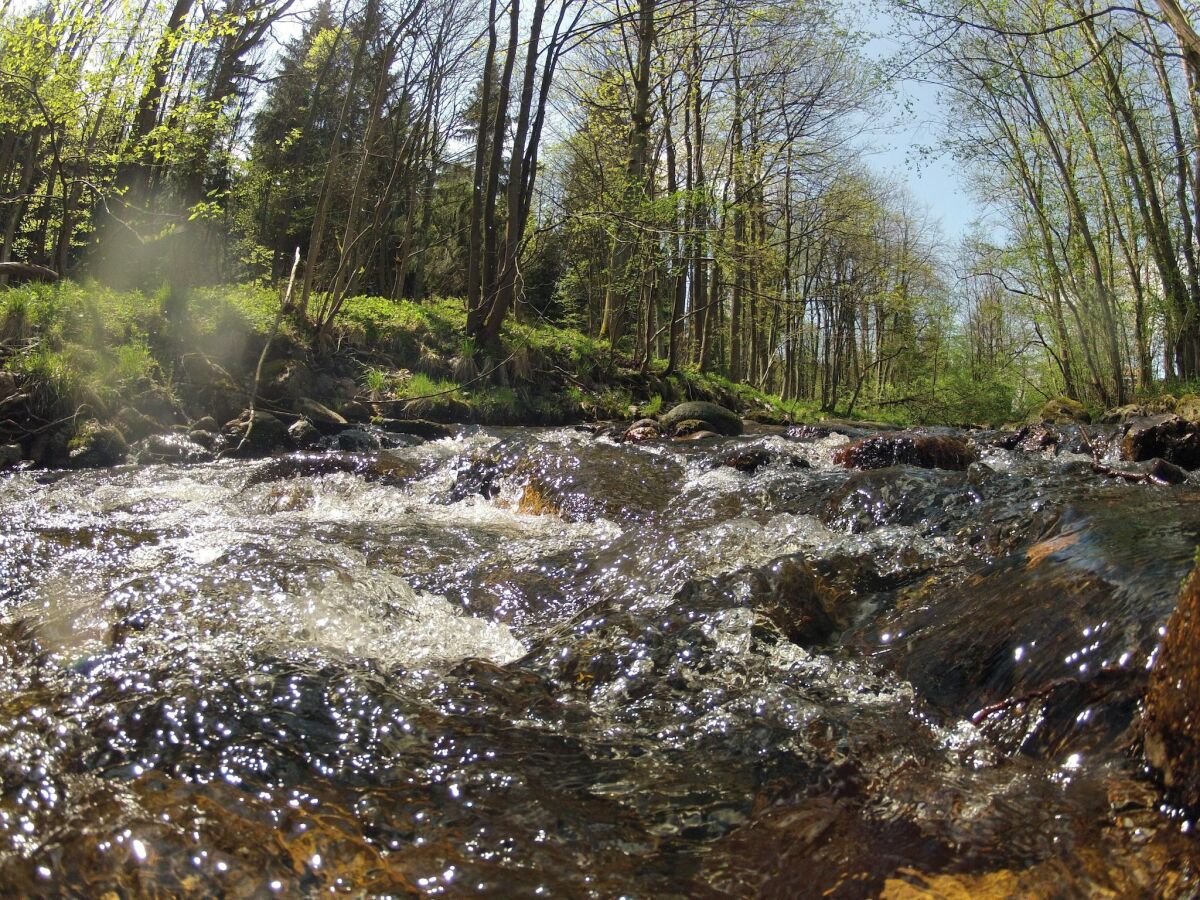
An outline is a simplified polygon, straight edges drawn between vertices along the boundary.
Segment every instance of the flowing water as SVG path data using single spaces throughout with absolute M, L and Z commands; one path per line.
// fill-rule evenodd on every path
M 983 459 L 964 473 L 901 467 L 859 472 L 832 464 L 840 433 L 756 434 L 737 439 L 628 445 L 567 430 L 485 430 L 367 457 L 328 456 L 7 476 L 0 484 L 0 880 L 10 894 L 93 896 L 411 894 L 590 897 L 819 896 L 1195 896 L 1200 858 L 1186 816 L 1167 807 L 1139 766 L 1133 723 L 1153 652 L 1200 537 L 1200 485 L 1134 485 L 1096 475 L 1085 458 L 977 435 Z

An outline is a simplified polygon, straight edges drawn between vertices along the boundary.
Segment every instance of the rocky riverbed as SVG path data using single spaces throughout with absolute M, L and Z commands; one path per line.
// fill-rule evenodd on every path
M 1185 429 L 1133 414 L 1111 425 L 1043 424 L 1007 431 L 882 431 L 850 422 L 795 428 L 692 428 L 679 440 L 662 422 L 613 428 L 396 430 L 374 425 L 314 427 L 302 452 L 285 424 L 264 459 L 213 458 L 240 435 L 216 425 L 211 447 L 189 427 L 132 452 L 141 463 L 80 470 L 18 469 L 0 479 L 0 785 L 0 880 L 18 894 L 468 894 L 511 896 L 1194 896 L 1200 887 L 1190 815 L 1145 764 L 1141 714 L 1152 665 L 1200 537 L 1200 479 L 1189 471 Z

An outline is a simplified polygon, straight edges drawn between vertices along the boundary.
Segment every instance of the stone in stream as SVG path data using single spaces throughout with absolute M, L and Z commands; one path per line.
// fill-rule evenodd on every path
M 455 427 L 423 419 L 409 419 L 375 418 L 372 423 L 386 432 L 421 438 L 425 440 L 436 440 L 455 437 L 456 432 Z
M 342 403 L 339 408 L 340 416 L 346 421 L 358 423 L 364 423 L 369 422 L 372 417 L 372 412 L 366 405 L 356 400 L 351 399 Z
M 702 610 L 721 607 L 730 603 L 748 604 L 774 624 L 787 639 L 799 646 L 808 648 L 824 644 L 846 624 L 845 610 L 839 610 L 838 593 L 831 589 L 804 558 L 798 555 L 780 558 L 763 567 L 746 569 L 712 579 L 701 579 L 687 583 L 676 596 L 675 604 L 683 608 Z
M 1081 402 L 1067 397 L 1060 397 L 1048 401 L 1037 415 L 1036 420 L 1053 424 L 1079 423 L 1086 424 L 1090 422 L 1090 417 Z
M 1165 414 L 1133 421 L 1130 425 L 1121 443 L 1122 458 L 1135 462 L 1160 458 L 1188 470 L 1200 468 L 1200 425 L 1173 414 Z
M 321 439 L 321 433 L 307 418 L 301 418 L 288 427 L 288 433 L 297 448 L 304 449 L 310 449 L 317 446 Z
M 907 434 L 892 435 L 888 434 L 863 439 L 834 452 L 834 462 L 847 468 L 874 469 L 903 465 L 959 471 L 967 469 L 970 464 L 978 460 L 977 452 L 959 439 L 949 437 Z
M 1193 809 L 1200 808 L 1200 568 L 1195 568 L 1184 584 L 1176 607 L 1167 623 L 1165 639 L 1159 649 L 1146 694 L 1141 725 L 1142 743 L 1146 759 L 1158 773 L 1175 800 Z
M 707 422 L 697 419 L 688 419 L 676 423 L 671 432 L 673 436 L 679 439 L 697 440 L 703 437 L 716 436 L 716 432 L 711 429 Z
M 544 443 L 522 436 L 505 440 L 484 451 L 460 471 L 446 499 L 455 503 L 477 494 L 489 500 L 505 494 L 514 499 L 523 512 L 556 512 L 567 522 L 590 521 L 600 518 L 619 523 L 637 522 L 668 506 L 683 474 L 683 466 L 672 458 L 631 451 L 605 442 L 589 442 L 585 445 Z
M 641 419 L 631 424 L 618 439 L 625 443 L 641 443 L 645 441 L 658 439 L 662 436 L 658 423 L 652 419 Z
M 321 432 L 327 434 L 335 434 L 349 427 L 349 423 L 346 418 L 318 402 L 306 397 L 302 397 L 294 402 L 293 407 L 296 413 L 306 419 Z
M 228 455 L 249 458 L 268 455 L 291 448 L 292 443 L 287 426 L 275 416 L 262 410 L 254 410 L 252 428 L 250 411 L 246 410 L 240 417 L 227 423 L 223 431 L 229 439 Z
M 688 420 L 697 420 L 705 424 L 708 430 L 729 436 L 736 436 L 743 433 L 742 421 L 738 414 L 720 405 L 705 401 L 689 401 L 677 405 L 660 417 L 659 422 L 664 429 L 678 435 L 676 426 Z
M 362 475 L 367 473 L 371 467 L 359 457 L 321 453 L 296 453 L 274 459 L 254 471 L 246 481 L 245 488 L 293 478 L 316 478 L 333 474 L 347 474 Z
M 378 451 L 382 445 L 379 438 L 367 431 L 356 428 L 352 428 L 342 431 L 337 438 L 338 446 L 342 451 L 357 453 L 368 453 Z
M 777 453 L 760 446 L 745 446 L 724 453 L 719 460 L 718 465 L 735 469 L 740 472 L 753 473 L 760 468 L 777 460 L 781 460 L 791 467 L 800 468 L 811 468 L 810 463 L 802 457 Z
M 1041 757 L 1065 753 L 1120 753 L 1131 739 L 1130 730 L 1148 680 L 1147 665 L 1159 641 L 1159 628 L 1175 606 L 1177 581 L 1187 570 L 1200 535 L 1200 505 L 1189 487 L 1160 493 L 1152 505 L 1143 499 L 1146 487 L 1126 486 L 1058 510 L 1041 528 L 1034 522 L 1025 546 L 966 575 L 946 571 L 899 591 L 890 608 L 849 642 L 913 685 L 924 699 L 947 714 L 969 717 L 1003 749 Z
M 110 466 L 123 462 L 130 448 L 120 430 L 114 426 L 102 424 L 95 420 L 89 420 L 77 432 L 69 443 L 69 468 L 98 468 Z

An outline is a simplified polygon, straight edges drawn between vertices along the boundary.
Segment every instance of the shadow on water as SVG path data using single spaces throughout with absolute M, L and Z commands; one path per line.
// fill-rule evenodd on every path
M 859 472 L 833 462 L 847 437 L 819 430 L 628 447 L 568 430 L 504 430 L 359 456 L 337 455 L 74 473 L 42 485 L 25 473 L 0 480 L 0 880 L 18 894 L 296 896 L 322 893 L 541 896 L 1192 896 L 1198 891 L 1194 840 L 1140 772 L 1132 727 L 1149 662 L 1200 534 L 1200 488 L 1120 484 L 1043 449 L 981 441 L 956 472 L 899 465 Z

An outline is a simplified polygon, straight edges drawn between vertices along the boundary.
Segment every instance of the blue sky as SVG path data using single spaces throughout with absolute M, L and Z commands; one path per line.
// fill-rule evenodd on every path
M 940 155 L 935 151 L 943 126 L 936 87 L 909 78 L 894 82 L 895 99 L 887 104 L 894 112 L 879 118 L 875 127 L 864 132 L 860 141 L 868 151 L 868 162 L 877 173 L 905 183 L 914 197 L 929 210 L 932 218 L 940 220 L 945 238 L 955 242 L 968 231 L 972 222 L 986 216 L 986 209 L 971 193 L 956 161 L 947 155 Z M 856 12 L 863 30 L 874 35 L 864 49 L 869 59 L 884 60 L 902 52 L 902 45 L 889 35 L 895 31 L 881 0 L 867 0 L 867 6 L 850 10 L 853 17 Z M 932 152 L 922 154 L 922 148 L 929 148 Z

